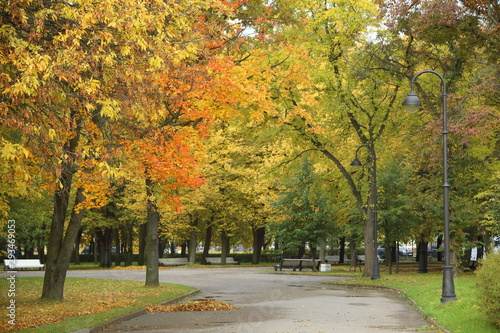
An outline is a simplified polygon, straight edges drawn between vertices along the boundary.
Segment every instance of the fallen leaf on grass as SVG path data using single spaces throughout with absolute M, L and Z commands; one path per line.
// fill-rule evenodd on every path
M 207 300 L 193 301 L 184 304 L 174 305 L 161 305 L 151 306 L 147 307 L 147 313 L 162 312 L 168 312 L 191 311 L 224 311 L 236 309 L 240 309 L 227 303 L 213 300 L 214 299 L 205 299 Z

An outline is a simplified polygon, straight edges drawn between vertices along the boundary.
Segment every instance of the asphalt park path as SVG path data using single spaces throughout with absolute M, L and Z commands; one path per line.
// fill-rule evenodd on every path
M 186 285 L 198 288 L 201 292 L 187 301 L 197 299 L 211 298 L 228 303 L 241 309 L 226 311 L 202 312 L 177 312 L 144 314 L 108 327 L 104 332 L 165 333 L 291 333 L 351 333 L 440 332 L 437 330 L 424 330 L 430 325 L 414 307 L 403 297 L 395 292 L 382 289 L 356 289 L 327 285 L 322 282 L 346 278 L 341 277 L 318 275 L 276 274 L 261 267 L 253 268 L 234 267 L 220 268 L 182 268 L 160 269 L 160 282 Z M 92 270 L 90 271 L 68 271 L 67 277 L 77 277 L 145 281 L 145 270 Z M 28 276 L 32 272 L 22 272 Z M 90 332 L 85 330 L 78 333 Z

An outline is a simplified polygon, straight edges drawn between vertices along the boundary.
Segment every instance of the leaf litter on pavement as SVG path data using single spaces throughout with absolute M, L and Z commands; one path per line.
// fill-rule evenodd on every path
M 240 309 L 229 304 L 225 302 L 217 301 L 211 298 L 206 298 L 208 299 L 187 302 L 189 303 L 174 305 L 163 305 L 147 306 L 147 313 L 164 312 L 169 312 L 192 311 L 224 311 L 236 309 Z

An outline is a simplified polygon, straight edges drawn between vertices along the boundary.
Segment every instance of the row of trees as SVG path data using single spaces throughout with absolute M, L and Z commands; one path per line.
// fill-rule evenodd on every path
M 450 172 L 453 245 L 456 250 L 471 246 L 481 236 L 499 233 L 499 98 L 498 35 L 500 11 L 496 1 L 436 0 L 391 1 L 243 0 L 209 2 L 203 0 L 149 1 L 48 1 L 15 0 L 1 6 L 0 161 L 3 170 L 0 188 L 0 210 L 33 230 L 48 230 L 45 282 L 42 297 L 62 299 L 65 275 L 78 234 L 99 231 L 106 236 L 113 229 L 122 229 L 122 241 L 131 250 L 134 231 L 143 241 L 148 285 L 158 285 L 159 240 L 189 241 L 192 249 L 201 237 L 219 235 L 224 250 L 231 239 L 252 240 L 256 260 L 268 233 L 290 250 L 323 243 L 327 238 L 346 237 L 352 243 L 364 243 L 367 259 L 364 274 L 371 277 L 373 254 L 373 200 L 367 168 L 356 172 L 348 166 L 358 145 L 370 145 L 377 151 L 379 182 L 379 220 L 381 239 L 388 245 L 411 238 L 424 243 L 442 234 L 440 189 L 440 82 L 422 76 L 416 87 L 427 111 L 416 116 L 403 113 L 400 103 L 409 90 L 409 79 L 422 68 L 442 72 L 449 87 Z M 25 241 L 43 246 L 46 239 L 42 234 Z M 360 159 L 371 165 L 370 156 L 360 150 Z M 51 210 L 36 209 L 48 201 L 53 202 Z

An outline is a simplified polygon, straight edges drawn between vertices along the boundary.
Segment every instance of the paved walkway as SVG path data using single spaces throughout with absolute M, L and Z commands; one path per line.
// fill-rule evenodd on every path
M 330 276 L 263 273 L 263 268 L 226 267 L 228 268 L 174 268 L 160 271 L 160 282 L 182 284 L 198 288 L 202 292 L 191 299 L 201 299 L 209 297 L 226 302 L 242 309 L 227 311 L 205 312 L 185 312 L 142 314 L 107 328 L 104 332 L 169 333 L 233 333 L 316 333 L 320 332 L 333 333 L 359 333 L 430 332 L 437 333 L 439 330 L 427 330 L 430 325 L 402 296 L 392 291 L 375 289 L 357 289 L 328 286 L 322 282 L 341 278 Z M 68 271 L 68 277 L 100 278 L 145 281 L 145 272 L 132 270 L 108 270 L 106 271 Z

